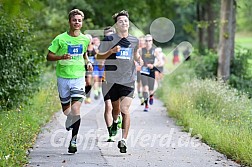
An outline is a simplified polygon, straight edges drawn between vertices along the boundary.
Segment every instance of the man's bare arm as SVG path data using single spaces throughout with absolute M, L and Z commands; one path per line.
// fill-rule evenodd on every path
M 61 56 L 56 56 L 53 52 L 49 51 L 47 55 L 47 60 L 50 61 L 55 61 L 62 60 L 71 59 L 71 56 L 69 54 L 65 54 Z
M 141 67 L 144 63 L 140 54 L 139 55 L 139 51 L 136 51 L 134 54 L 134 59 Z
M 114 48 L 110 49 L 106 52 L 102 53 L 97 53 L 97 59 L 107 59 L 111 54 L 116 53 L 120 51 L 120 46 L 115 46 Z
M 93 67 L 91 62 L 90 61 L 88 57 L 87 53 L 86 51 L 83 55 L 83 57 L 85 60 L 85 61 L 88 71 L 93 71 Z

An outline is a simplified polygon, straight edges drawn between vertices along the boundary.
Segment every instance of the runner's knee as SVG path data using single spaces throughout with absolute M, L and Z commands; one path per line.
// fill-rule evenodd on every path
M 124 114 L 129 114 L 129 109 L 130 105 L 122 105 L 121 108 L 121 112 Z

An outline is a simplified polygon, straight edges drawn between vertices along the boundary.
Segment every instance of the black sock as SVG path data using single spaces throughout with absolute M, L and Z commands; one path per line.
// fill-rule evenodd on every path
M 80 125 L 81 120 L 80 115 L 74 115 L 72 121 L 73 122 L 72 129 L 73 127 L 72 134 L 72 139 L 75 140 L 76 140 Z
M 91 89 L 92 88 L 91 85 L 87 85 L 89 86 L 85 86 L 85 89 L 86 97 L 90 97 Z
M 109 127 L 107 127 L 109 135 L 110 137 L 111 135 L 111 126 Z
M 148 104 L 148 97 L 144 102 L 147 107 Z

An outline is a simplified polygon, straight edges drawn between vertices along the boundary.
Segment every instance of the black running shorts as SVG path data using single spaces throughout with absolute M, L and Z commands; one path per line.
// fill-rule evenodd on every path
M 112 83 L 108 83 L 108 88 L 110 88 L 109 91 L 109 95 L 112 102 L 117 100 L 122 97 L 129 97 L 133 98 L 135 86 L 135 82 L 130 82 L 132 83 L 123 84 L 123 85 L 115 83 L 114 84 Z

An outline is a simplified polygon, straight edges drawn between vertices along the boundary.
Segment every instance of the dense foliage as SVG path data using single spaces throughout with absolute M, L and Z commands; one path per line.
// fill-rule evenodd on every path
M 1 29 L 0 36 L 0 91 L 0 103 L 1 109 L 16 107 L 20 105 L 24 102 L 33 94 L 36 89 L 35 83 L 38 81 L 41 68 L 40 64 L 43 62 L 41 57 L 37 53 L 34 46 L 32 46 L 30 42 L 32 38 L 31 33 L 31 26 L 27 20 L 19 18 L 10 20 L 8 20 L 8 17 L 0 16 L 0 25 Z
M 241 48 L 236 50 L 235 59 L 232 60 L 231 65 L 231 75 L 229 80 L 229 84 L 238 89 L 238 90 L 242 90 L 243 92 L 248 93 L 251 98 L 252 96 L 252 86 L 251 82 L 252 78 L 252 67 L 251 69 L 252 63 L 252 51 L 247 49 Z
M 238 47 L 235 51 L 235 57 L 231 62 L 231 74 L 228 83 L 235 88 L 246 93 L 251 97 L 252 97 L 252 85 L 251 87 L 252 73 L 251 65 L 252 61 L 252 55 L 251 50 L 246 49 L 244 48 Z M 191 66 L 194 70 L 198 78 L 205 79 L 209 78 L 216 79 L 217 75 L 218 59 L 217 53 L 215 53 L 211 51 L 206 51 L 206 55 L 197 56 L 200 54 L 196 52 L 193 54 L 197 54 L 193 57 L 193 59 L 190 63 Z

